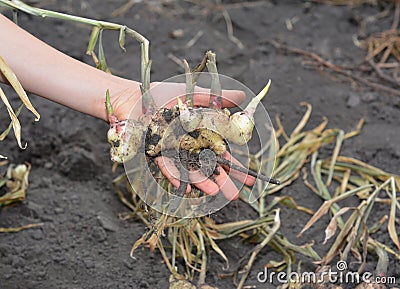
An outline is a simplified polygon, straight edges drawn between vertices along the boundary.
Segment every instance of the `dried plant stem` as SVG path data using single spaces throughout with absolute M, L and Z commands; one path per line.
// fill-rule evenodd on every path
M 114 10 L 111 14 L 112 17 L 116 17 L 124 15 L 127 12 L 138 2 L 135 0 L 130 0 L 118 8 Z
M 193 75 L 190 69 L 188 62 L 185 60 L 183 60 L 184 70 L 185 68 L 186 86 L 186 101 L 189 102 L 189 107 L 194 107 L 193 95 L 194 93 L 195 84 L 193 80 Z
M 274 222 L 274 223 L 272 227 L 268 233 L 267 237 L 252 250 L 252 253 L 248 262 L 245 267 L 246 267 L 246 270 L 243 275 L 237 287 L 237 289 L 242 289 L 247 278 L 249 274 L 256 257 L 261 250 L 271 241 L 279 229 L 281 224 L 279 210 L 278 208 L 275 213 Z
M 400 16 L 400 0 L 395 0 L 395 7 L 394 18 L 391 29 L 393 30 L 397 30 L 398 28 Z
M 223 165 L 225 165 L 229 167 L 229 168 L 240 172 L 245 173 L 251 176 L 255 177 L 259 179 L 276 185 L 280 185 L 281 184 L 279 180 L 271 178 L 268 177 L 258 173 L 235 164 L 219 156 L 217 156 L 217 162 Z
M 21 139 L 21 126 L 17 116 L 16 115 L 13 110 L 6 96 L 0 86 L 0 99 L 2 100 L 6 107 L 10 117 L 12 126 L 18 143 L 18 146 L 21 148 L 26 148 L 26 143 L 25 146 L 22 146 Z M 9 133 L 7 131 L 7 133 L 5 135 Z
M 198 285 L 206 284 L 205 283 L 207 268 L 207 254 L 204 241 L 203 234 L 201 227 L 199 223 L 197 223 L 196 226 L 196 230 L 198 233 L 199 242 L 200 242 L 199 246 L 201 254 L 202 263 L 201 264 L 201 270 L 199 276 Z
M 241 50 L 245 49 L 244 48 L 244 46 L 242 42 L 234 35 L 233 31 L 233 27 L 231 18 L 227 10 L 221 4 L 221 0 L 216 0 L 217 5 L 221 7 L 222 9 L 222 15 L 225 21 L 227 30 L 228 39 L 232 42 Z
M 18 227 L 8 228 L 0 228 L 0 233 L 14 233 L 19 232 L 26 229 L 42 226 L 45 225 L 42 223 L 38 223 L 34 224 L 30 224 Z
M 323 59 L 322 57 L 315 53 L 303 50 L 298 48 L 292 47 L 287 46 L 274 40 L 267 40 L 263 41 L 269 43 L 276 48 L 291 53 L 303 56 L 309 58 L 314 59 L 318 65 L 326 67 L 330 69 L 334 72 L 342 75 L 352 80 L 352 81 L 356 81 L 377 90 L 381 90 L 389 93 L 395 95 L 400 95 L 400 90 L 396 89 L 390 87 L 376 82 L 372 82 L 365 78 L 355 74 L 349 69 L 345 69 L 334 64 L 328 61 Z
M 184 47 L 187 49 L 190 48 L 195 45 L 200 38 L 204 35 L 204 32 L 201 30 L 199 30 L 192 39 L 187 42 Z
M 199 78 L 200 74 L 206 67 L 206 66 L 208 59 L 208 53 L 206 53 L 203 58 L 200 64 L 193 69 L 192 72 L 194 75 L 193 81 L 196 82 L 197 82 L 198 78 Z
M 187 102 L 188 100 L 190 108 L 194 106 L 193 96 L 196 85 L 201 72 L 205 69 L 207 63 L 208 57 L 208 53 L 206 53 L 201 63 L 191 71 L 188 62 L 185 60 L 183 60 L 183 65 L 185 70 L 186 80 L 186 100 Z
M 210 108 L 214 108 L 220 110 L 222 107 L 222 89 L 220 84 L 219 77 L 216 64 L 216 56 L 214 52 L 208 51 L 207 54 L 207 60 L 206 65 L 211 75 L 212 80 L 211 81 L 211 90 L 210 92 L 211 94 L 209 102 L 210 104 Z

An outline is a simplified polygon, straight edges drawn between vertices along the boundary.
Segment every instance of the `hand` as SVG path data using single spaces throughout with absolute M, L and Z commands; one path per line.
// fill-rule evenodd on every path
M 208 195 L 214 195 L 221 191 L 228 200 L 236 200 L 239 194 L 238 188 L 230 178 L 230 176 L 238 180 L 242 183 L 250 186 L 255 183 L 255 178 L 244 173 L 233 170 L 224 165 L 221 166 L 217 164 L 218 175 L 214 175 L 215 182 L 205 176 L 199 171 L 189 171 L 189 181 L 191 185 L 188 184 L 186 192 L 190 192 L 192 184 Z M 119 120 L 132 119 L 138 119 L 141 114 L 141 101 L 140 92 L 134 89 L 127 89 L 125 92 L 111 97 L 111 102 L 114 110 L 114 114 Z M 177 96 L 185 96 L 185 85 L 180 83 L 164 83 L 158 86 L 159 82 L 151 84 L 151 93 L 158 107 L 171 107 L 175 105 Z M 178 188 L 180 184 L 180 174 L 172 159 L 162 156 L 155 159 L 156 162 L 164 176 L 170 181 L 172 185 Z M 234 107 L 244 101 L 245 95 L 242 91 L 232 90 L 224 90 L 222 95 L 223 103 L 223 107 Z M 197 107 L 207 107 L 209 104 L 209 97 L 210 91 L 207 89 L 196 87 L 194 95 L 194 105 Z M 239 161 L 233 158 L 229 152 L 225 152 L 221 156 L 230 162 L 242 166 Z M 134 110 L 130 111 L 133 106 Z
M 127 80 L 123 85 L 124 88 L 117 89 L 116 92 L 111 94 L 111 102 L 115 115 L 119 120 L 123 120 L 131 118 L 138 119 L 142 113 L 141 108 L 141 93 L 139 83 Z M 186 95 L 186 86 L 182 83 L 167 83 L 153 82 L 150 86 L 150 90 L 157 107 L 165 107 L 170 108 L 177 104 L 177 97 Z M 223 90 L 222 97 L 222 106 L 226 108 L 232 108 L 237 106 L 245 100 L 245 96 L 244 92 L 236 90 Z M 210 90 L 202 87 L 196 87 L 194 95 L 194 105 L 198 107 L 208 107 Z M 105 113 L 104 102 L 104 95 L 99 104 L 103 107 L 101 108 Z
M 232 171 L 226 166 L 222 165 L 222 166 L 217 165 L 218 175 L 214 175 L 215 182 L 205 176 L 199 171 L 189 171 L 189 180 L 191 184 L 195 186 L 200 190 L 209 195 L 214 195 L 221 191 L 227 200 L 236 200 L 239 195 L 239 190 L 230 178 L 231 176 L 246 185 L 251 186 L 255 183 L 255 178 L 244 173 L 232 170 Z M 156 162 L 164 176 L 169 180 L 174 187 L 178 188 L 180 184 L 180 174 L 173 161 L 169 158 L 161 156 L 156 158 Z M 230 152 L 226 152 L 221 156 L 233 163 L 234 163 L 243 167 L 241 163 L 231 156 Z M 186 191 L 188 194 L 191 190 L 191 185 L 188 184 Z

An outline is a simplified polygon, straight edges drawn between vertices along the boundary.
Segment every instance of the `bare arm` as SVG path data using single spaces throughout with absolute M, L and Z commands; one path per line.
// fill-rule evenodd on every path
M 140 97 L 139 91 L 139 83 L 108 74 L 93 67 L 76 60 L 66 55 L 43 42 L 17 26 L 11 21 L 4 16 L 0 14 L 0 40 L 5 44 L 0 45 L 0 54 L 16 74 L 22 85 L 26 90 L 33 93 L 81 112 L 108 121 L 104 103 L 106 90 L 109 89 L 112 97 L 111 102 L 116 102 L 120 95 L 126 94 L 129 89 L 131 95 Z M 4 76 L 0 73 L 0 81 L 5 82 Z
M 19 27 L 0 13 L 0 54 L 8 64 L 17 76 L 23 87 L 28 91 L 78 111 L 108 121 L 105 106 L 105 92 L 110 89 L 111 101 L 115 114 L 120 121 L 130 117 L 138 118 L 141 113 L 140 105 L 135 105 L 141 98 L 140 84 L 134 81 L 111 75 L 72 58 L 43 42 Z M 185 85 L 171 83 L 168 87 L 164 85 L 162 91 L 153 90 L 152 94 L 157 104 L 161 106 L 166 105 L 166 100 L 185 93 Z M 228 107 L 234 107 L 245 100 L 244 92 L 232 90 L 223 90 L 223 106 Z M 208 106 L 209 89 L 196 87 L 194 98 L 196 106 Z M 0 81 L 6 82 L 0 71 Z M 130 114 L 133 107 L 140 111 L 134 111 Z
M 138 118 L 141 113 L 141 105 L 136 105 L 141 99 L 141 92 L 138 82 L 111 75 L 74 59 L 55 49 L 31 35 L 0 14 L 0 54 L 16 75 L 24 88 L 28 91 L 91 116 L 108 121 L 105 105 L 105 96 L 107 89 L 109 89 L 115 117 L 120 120 L 131 118 Z M 199 188 L 209 194 L 215 193 L 219 187 L 228 199 L 237 198 L 239 192 L 226 173 L 221 168 L 221 175 L 215 183 L 210 180 L 203 181 L 195 184 Z M 158 105 L 166 105 L 169 99 L 175 99 L 177 95 L 185 95 L 185 86 L 181 83 L 169 83 L 160 90 L 153 86 L 152 94 Z M 232 107 L 242 102 L 245 98 L 244 92 L 231 90 L 223 90 L 223 107 Z M 194 96 L 194 104 L 200 106 L 208 106 L 210 90 L 197 87 Z M 175 186 L 179 186 L 179 180 L 174 181 L 165 165 L 161 170 Z M 241 176 L 242 181 L 251 186 L 255 181 L 254 177 Z M 6 80 L 0 71 L 0 81 L 5 82 Z M 136 110 L 131 112 L 132 108 Z

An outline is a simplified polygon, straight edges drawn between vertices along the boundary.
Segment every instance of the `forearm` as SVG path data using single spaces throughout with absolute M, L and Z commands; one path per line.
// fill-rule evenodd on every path
M 28 91 L 86 114 L 105 120 L 107 120 L 106 110 L 104 105 L 106 89 L 109 89 L 112 96 L 117 96 L 122 93 L 127 89 L 131 89 L 139 91 L 139 83 L 114 76 L 113 76 L 76 60 L 66 55 L 44 43 L 16 25 L 5 17 L 0 14 L 0 37 L 2 44 L 0 47 L 0 54 L 12 69 L 17 76 L 23 87 Z M 4 76 L 0 74 L 0 80 L 4 82 Z

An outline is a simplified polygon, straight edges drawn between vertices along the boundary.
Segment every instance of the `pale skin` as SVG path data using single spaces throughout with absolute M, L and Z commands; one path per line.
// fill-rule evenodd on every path
M 44 43 L 16 25 L 0 13 L 0 37 L 2 44 L 0 48 L 0 54 L 17 76 L 25 90 L 83 113 L 107 121 L 108 117 L 105 105 L 105 92 L 109 89 L 115 116 L 120 120 L 131 118 L 139 118 L 141 111 L 131 111 L 133 107 L 142 107 L 134 104 L 141 100 L 140 83 L 135 81 L 108 74 L 82 62 L 76 60 Z M 221 191 L 228 200 L 235 200 L 238 196 L 238 190 L 228 175 L 229 168 L 219 169 L 220 174 L 215 177 L 215 182 L 197 175 L 193 173 L 189 176 L 191 183 L 206 193 L 212 195 Z M 157 105 L 165 105 L 165 100 L 185 93 L 185 85 L 172 83 L 166 88 L 163 84 L 163 91 L 152 93 Z M 159 157 L 157 162 L 161 171 L 171 182 L 175 187 L 179 187 L 179 174 L 169 159 Z M 244 92 L 232 90 L 223 90 L 223 107 L 233 107 L 245 100 Z M 202 88 L 196 88 L 194 98 L 195 106 L 208 106 L 209 100 L 209 90 Z M 230 175 L 245 184 L 250 186 L 254 184 L 255 178 L 232 170 Z M 238 164 L 227 151 L 224 157 Z M 0 72 L 0 82 L 6 82 L 4 77 Z M 170 103 L 165 106 L 175 105 Z M 157 84 L 152 82 L 153 87 Z M 188 186 L 188 191 L 192 188 Z

